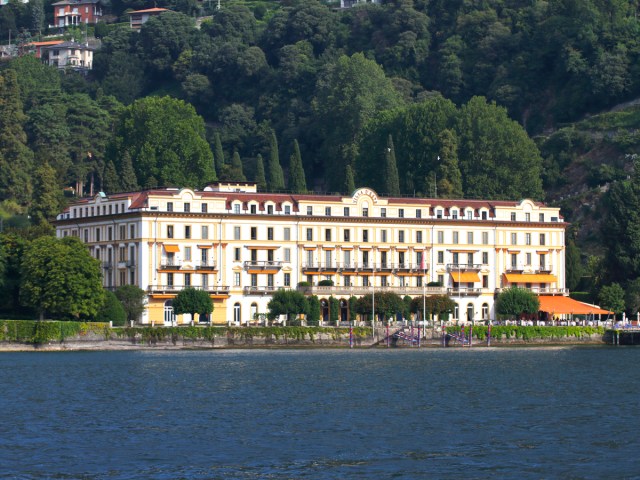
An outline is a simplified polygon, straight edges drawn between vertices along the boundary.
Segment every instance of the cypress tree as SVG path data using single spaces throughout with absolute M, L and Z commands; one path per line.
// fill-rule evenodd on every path
M 399 178 L 395 153 L 392 135 L 388 135 L 387 148 L 385 154 L 385 183 L 386 193 L 390 196 L 396 196 L 400 195 Z
M 102 190 L 107 193 L 113 193 L 120 192 L 120 179 L 115 168 L 115 166 L 112 160 L 108 160 L 105 166 L 102 185 Z
M 304 193 L 307 191 L 305 175 L 302 164 L 301 156 L 298 141 L 294 139 L 294 151 L 290 158 L 289 175 L 289 190 L 295 193 Z
M 137 179 L 133 166 L 131 157 L 128 151 L 125 151 L 122 159 L 120 177 L 122 179 L 121 186 L 122 191 L 129 192 L 138 190 L 140 188 Z M 147 187 L 153 187 L 157 186 L 157 180 L 155 178 L 147 182 Z
M 215 167 L 218 178 L 221 176 L 225 162 L 223 149 L 219 133 L 216 132 L 214 136 L 214 157 Z
M 268 165 L 268 186 L 270 191 L 283 190 L 285 187 L 284 176 L 279 160 L 278 145 L 275 132 L 272 129 L 270 141 L 270 155 Z
M 256 169 L 255 182 L 259 191 L 265 191 L 267 187 L 266 177 L 265 176 L 264 163 L 261 154 L 258 154 L 256 162 Z
M 16 72 L 11 69 L 7 69 L 0 76 L 0 199 L 13 199 L 18 203 L 25 206 L 30 202 L 32 193 L 31 173 L 33 169 L 33 153 L 27 146 L 27 136 L 24 130 L 23 126 L 26 119 L 20 98 Z
M 355 190 L 355 184 L 353 170 L 351 166 L 352 165 L 347 165 L 345 171 L 345 191 L 348 195 L 349 194 L 353 193 Z
M 442 198 L 463 198 L 462 177 L 458 162 L 457 149 L 457 142 L 455 133 L 449 129 L 445 129 L 439 134 L 438 138 L 440 145 L 440 151 L 441 153 L 438 167 L 437 180 L 437 193 Z
M 35 223 L 39 225 L 46 223 L 50 220 L 55 218 L 60 211 L 61 207 L 61 190 L 58 185 L 56 179 L 56 171 L 46 162 L 35 170 L 34 180 L 35 188 L 32 206 L 30 210 L 30 214 Z
M 233 154 L 231 168 L 231 179 L 234 181 L 245 182 L 246 178 L 243 172 L 243 167 L 241 159 L 239 154 L 236 149 Z

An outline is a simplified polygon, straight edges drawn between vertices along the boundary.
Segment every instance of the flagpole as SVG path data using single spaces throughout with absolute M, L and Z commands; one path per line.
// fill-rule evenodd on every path
M 423 271 L 423 328 L 423 335 L 426 339 L 426 269 L 425 256 L 425 252 L 423 249 L 421 260 L 421 264 Z

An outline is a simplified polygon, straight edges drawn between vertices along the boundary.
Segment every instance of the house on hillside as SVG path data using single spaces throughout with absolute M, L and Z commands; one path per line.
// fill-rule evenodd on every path
M 170 10 L 163 8 L 159 8 L 155 7 L 155 8 L 133 11 L 128 12 L 130 24 L 130 27 L 133 29 L 139 30 L 145 22 L 146 23 L 152 16 L 156 16 Z
M 340 8 L 350 8 L 359 4 L 371 3 L 380 4 L 382 3 L 382 0 L 341 0 L 340 3 Z
M 92 69 L 93 57 L 94 48 L 87 45 L 71 41 L 54 45 L 41 47 L 41 56 L 43 63 L 62 69 L 72 69 L 82 72 L 86 72 Z
M 103 17 L 101 0 L 63 0 L 52 4 L 54 11 L 54 20 L 55 24 L 49 27 L 58 27 L 62 28 L 70 26 L 75 26 L 83 24 L 95 24 Z
M 27 45 L 30 50 L 35 53 L 36 58 L 42 58 L 42 48 L 63 44 L 65 40 L 53 40 L 51 41 L 33 42 Z

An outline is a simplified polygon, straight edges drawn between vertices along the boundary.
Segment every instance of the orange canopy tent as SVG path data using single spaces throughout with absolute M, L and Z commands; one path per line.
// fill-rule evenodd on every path
M 552 314 L 613 314 L 614 312 L 602 309 L 594 305 L 585 303 L 563 296 L 539 296 L 540 306 L 540 310 Z

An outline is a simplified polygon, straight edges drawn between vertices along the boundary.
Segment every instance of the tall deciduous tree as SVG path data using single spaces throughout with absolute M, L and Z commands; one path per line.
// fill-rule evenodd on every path
M 135 285 L 122 285 L 116 289 L 115 294 L 118 299 L 122 304 L 125 311 L 127 320 L 137 322 L 144 311 L 144 302 L 146 295 L 145 291 Z
M 269 190 L 274 191 L 283 190 L 285 187 L 284 177 L 282 168 L 280 164 L 277 138 L 275 133 L 272 129 L 270 139 L 270 153 L 268 163 L 268 182 Z
M 267 184 L 265 173 L 264 162 L 261 154 L 258 154 L 256 161 L 256 167 L 255 178 L 254 180 L 256 184 L 259 191 L 263 191 L 266 190 Z
M 67 237 L 60 240 L 53 237 L 40 237 L 27 245 L 22 262 L 22 283 L 20 292 L 22 301 L 38 311 L 42 320 L 46 314 L 79 317 L 94 317 L 103 303 L 104 291 L 102 285 L 100 262 L 91 256 L 83 243 L 75 237 Z
M 172 185 L 197 187 L 217 179 L 213 165 L 213 156 L 205 137 L 204 121 L 195 111 L 192 106 L 182 101 L 168 97 L 146 97 L 135 102 L 124 110 L 117 125 L 116 134 L 110 146 L 110 156 L 116 164 L 123 158 L 124 152 L 130 152 L 138 182 L 147 186 L 151 177 L 162 186 Z
M 302 314 L 306 314 L 308 310 L 308 303 L 306 297 L 300 292 L 296 290 L 290 290 L 288 291 L 281 289 L 274 293 L 272 298 L 267 305 L 269 312 L 268 316 L 272 320 L 281 315 L 287 315 L 287 324 L 292 320 L 291 316 L 296 316 Z
M 437 191 L 439 197 L 446 198 L 462 198 L 463 194 L 462 183 L 462 178 L 458 162 L 456 137 L 454 132 L 449 129 L 445 129 L 439 134 L 438 138 L 440 145 L 440 157 L 438 162 L 437 185 Z
M 601 289 L 598 297 L 601 307 L 612 311 L 617 314 L 621 314 L 625 309 L 625 300 L 624 302 L 625 293 L 621 286 L 617 283 L 612 284 L 607 286 L 603 286 Z
M 510 287 L 502 291 L 498 296 L 495 303 L 496 313 L 503 315 L 509 315 L 518 318 L 524 314 L 534 314 L 538 312 L 540 307 L 539 301 L 536 295 L 528 289 L 515 287 Z
M 294 193 L 305 193 L 307 190 L 305 175 L 303 168 L 299 145 L 297 140 L 294 140 L 294 150 L 290 158 L 289 173 L 289 190 Z
M 399 178 L 394 145 L 392 135 L 389 135 L 387 139 L 387 145 L 385 155 L 385 177 L 386 193 L 390 196 L 396 196 L 400 195 L 400 191 Z

